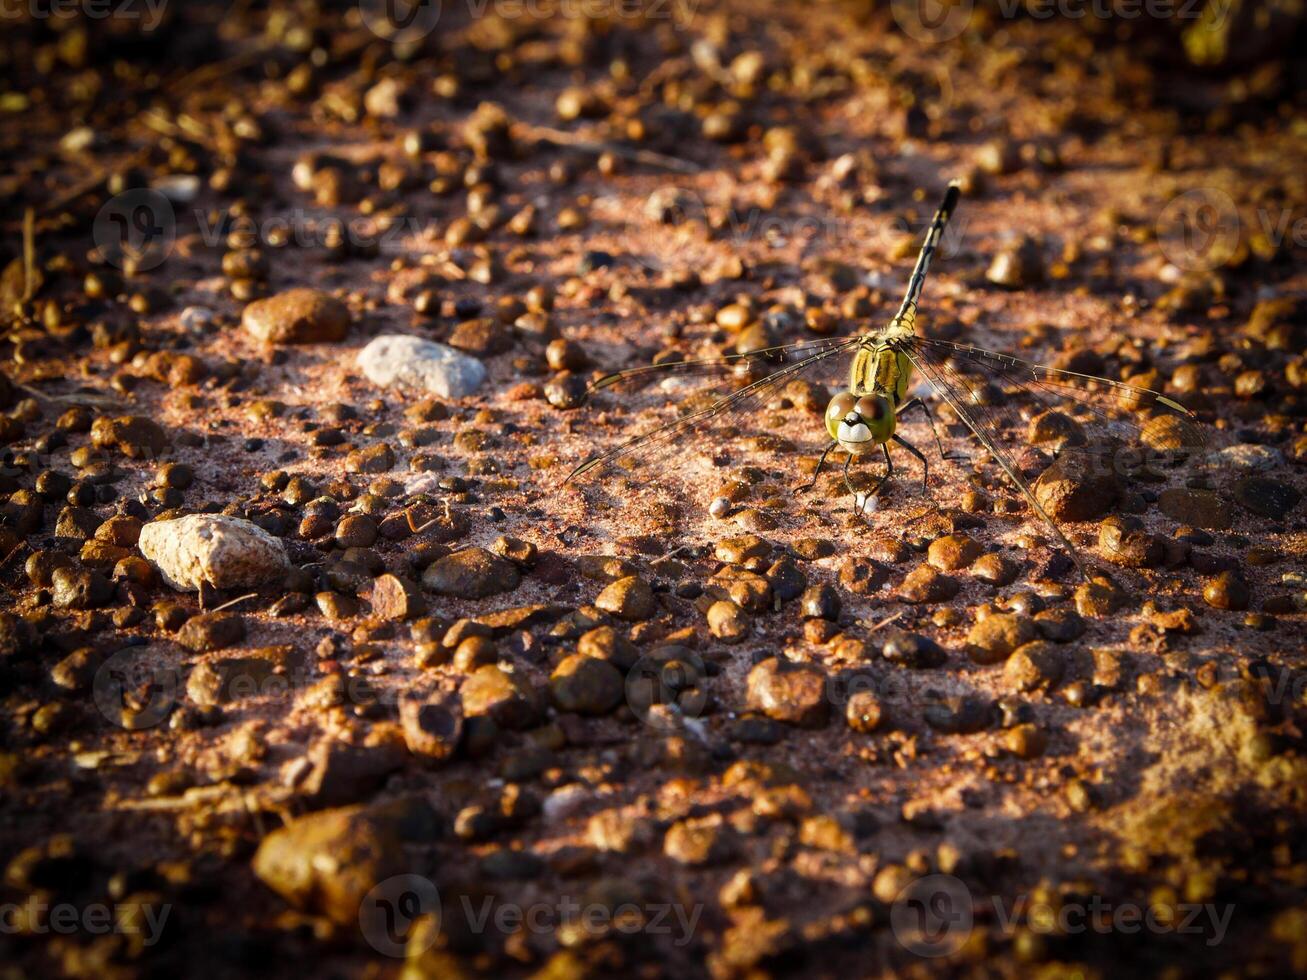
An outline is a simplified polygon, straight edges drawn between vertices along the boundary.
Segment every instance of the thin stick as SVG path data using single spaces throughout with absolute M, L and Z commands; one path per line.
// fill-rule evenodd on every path
M 224 610 L 245 600 L 258 597 L 258 593 L 251 593 L 232 599 L 210 611 L 216 613 Z
M 884 627 L 893 623 L 902 617 L 904 613 L 901 611 L 891 616 L 870 628 L 867 633 L 872 633 Z
M 111 409 L 121 407 L 121 401 L 111 396 L 89 393 L 62 395 L 53 395 L 42 392 L 32 386 L 24 384 L 15 384 L 16 387 L 40 401 L 52 403 L 83 404 L 91 406 Z
M 699 174 L 703 168 L 690 161 L 648 150 L 631 148 L 608 142 L 591 140 L 565 131 L 543 126 L 524 126 L 526 133 L 541 140 L 595 154 L 610 153 L 645 165 L 687 174 Z
M 414 525 L 412 511 L 406 511 L 407 522 L 411 532 L 415 534 L 420 534 L 440 522 L 440 518 L 434 518 L 423 524 L 419 527 Z
M 0 569 L 4 568 L 16 554 L 26 546 L 26 540 L 20 540 L 0 561 Z
M 156 110 L 149 110 L 142 113 L 138 120 L 149 128 L 168 136 L 177 135 L 179 128 Z
M 25 210 L 23 222 L 24 283 L 22 301 L 25 303 L 32 298 L 36 288 L 35 224 L 35 212 L 33 208 L 29 207 Z
M 642 96 L 648 96 L 661 84 L 670 77 L 693 67 L 692 62 L 686 56 L 664 60 L 645 77 L 640 85 L 639 91 Z
M 253 64 L 272 50 L 269 46 L 257 45 L 252 48 L 223 60 L 208 63 L 199 67 L 184 75 L 170 86 L 170 95 L 185 94 L 198 88 L 208 86 L 220 79 Z
M 251 818 L 257 836 L 261 841 L 266 835 L 266 830 L 260 812 L 258 808 L 251 807 L 249 800 L 249 794 L 243 791 L 240 795 L 242 806 L 247 816 Z
M 130 168 L 147 157 L 148 149 L 144 148 L 118 160 L 111 166 L 99 167 L 85 179 L 77 182 L 52 200 L 41 206 L 41 215 L 48 216 L 63 209 L 84 195 L 96 189 L 107 180 L 113 171 Z M 42 224 L 48 223 L 49 218 L 42 218 Z M 5 227 L 12 227 L 14 222 L 7 222 Z
M 434 526 L 442 520 L 448 521 L 452 520 L 452 514 L 449 499 L 443 500 L 444 508 L 443 516 L 434 518 L 418 527 L 414 526 L 411 509 L 406 510 L 406 517 L 409 528 L 416 534 L 420 534 L 431 527 Z

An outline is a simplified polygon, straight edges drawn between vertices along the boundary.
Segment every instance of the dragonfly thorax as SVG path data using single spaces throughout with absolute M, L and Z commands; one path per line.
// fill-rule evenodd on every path
M 912 363 L 907 354 L 893 343 L 876 341 L 872 339 L 864 343 L 856 352 L 850 367 L 849 390 L 858 395 L 882 394 L 889 395 L 896 407 L 905 401 L 912 373 Z M 892 327 L 877 336 L 885 337 L 896 328 Z
M 825 413 L 825 423 L 829 436 L 851 454 L 857 455 L 868 452 L 890 440 L 895 432 L 894 400 L 889 393 L 879 390 L 861 394 L 848 390 L 836 394 L 831 400 Z

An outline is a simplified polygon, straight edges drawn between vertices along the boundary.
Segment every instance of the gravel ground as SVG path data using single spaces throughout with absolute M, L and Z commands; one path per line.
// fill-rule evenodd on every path
M 928 37 L 906 8 L 733 2 L 644 6 L 423 7 L 398 41 L 378 37 L 373 4 L 166 5 L 155 18 L 9 15 L 0 49 L 0 302 L 3 306 L 0 672 L 0 955 L 8 975 L 253 975 L 300 968 L 341 976 L 1293 975 L 1307 972 L 1305 575 L 1307 228 L 1299 21 L 1288 8 L 1233 5 L 1227 34 L 1155 18 L 1017 18 L 985 4 Z M 586 459 L 743 383 L 740 372 L 697 372 L 594 392 L 588 383 L 657 358 L 708 357 L 867 331 L 893 316 L 934 205 L 953 177 L 964 190 L 925 287 L 917 332 L 1156 389 L 1192 409 L 1205 451 L 1122 476 L 1051 461 L 1046 407 L 993 376 L 984 398 L 1004 444 L 1088 567 L 1089 577 L 922 378 L 948 460 L 920 414 L 900 429 L 929 459 L 928 483 L 908 453 L 864 511 L 845 490 L 838 451 L 809 494 L 828 400 L 848 379 L 843 356 L 654 452 L 564 481 Z M 400 334 L 441 345 L 404 348 L 382 377 L 356 357 L 374 338 Z M 859 460 L 851 478 L 865 490 L 881 466 Z

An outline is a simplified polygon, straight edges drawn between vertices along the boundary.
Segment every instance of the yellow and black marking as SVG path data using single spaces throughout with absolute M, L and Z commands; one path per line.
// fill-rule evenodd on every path
M 931 221 L 899 309 L 887 327 L 867 339 L 876 341 L 860 347 L 851 366 L 849 387 L 855 394 L 886 393 L 894 402 L 896 409 L 904 404 L 911 381 L 912 367 L 910 358 L 893 343 L 897 340 L 913 336 L 916 311 L 930 265 L 960 196 L 959 181 L 953 180 L 949 184 L 942 201 Z
M 915 315 L 930 263 L 942 238 L 944 230 L 950 219 L 960 197 L 960 182 L 955 179 L 950 182 L 943 199 L 935 214 L 929 227 L 903 299 L 899 309 L 888 329 L 893 332 L 897 326 L 911 332 L 915 319 Z
M 891 398 L 896 408 L 904 403 L 910 383 L 912 368 L 910 360 L 890 343 L 860 346 L 854 357 L 850 372 L 849 389 L 856 394 L 882 393 Z

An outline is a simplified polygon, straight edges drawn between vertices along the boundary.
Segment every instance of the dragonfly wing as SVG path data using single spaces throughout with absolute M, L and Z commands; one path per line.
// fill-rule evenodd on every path
M 1075 547 L 1057 524 L 1042 507 L 1010 456 L 1000 445 L 994 433 L 996 421 L 989 416 L 987 407 L 975 403 L 969 389 L 959 383 L 956 373 L 950 373 L 942 358 L 932 356 L 927 347 L 914 341 L 901 344 L 899 348 L 906 354 L 916 370 L 927 380 L 935 391 L 952 409 L 992 457 L 1024 497 L 1038 516 L 1048 524 L 1061 541 L 1084 578 L 1088 580 L 1088 572 Z
M 1025 406 L 1034 406 L 1056 415 L 1043 417 L 1043 426 L 1032 421 L 1022 435 L 1023 443 L 1061 442 L 1060 451 L 1103 454 L 1121 453 L 1123 463 L 1131 451 L 1146 449 L 1153 454 L 1172 453 L 1184 457 L 1204 451 L 1207 441 L 1205 427 L 1184 405 L 1158 391 L 1110 379 L 1050 367 L 981 348 L 915 336 L 905 343 L 934 365 L 937 373 L 966 392 L 966 400 L 977 409 L 975 414 L 988 417 L 993 424 L 1021 422 L 1007 406 L 1009 393 L 989 389 L 990 382 L 1013 389 Z
M 625 441 L 610 450 L 591 456 L 565 477 L 565 483 L 626 457 L 642 456 L 662 447 L 675 444 L 682 436 L 751 409 L 767 397 L 803 374 L 856 346 L 861 338 L 855 336 L 808 347 L 813 352 L 700 408 Z M 680 363 L 652 367 L 676 369 Z M 706 359 L 719 365 L 723 359 Z M 783 350 L 793 350 L 800 345 L 790 345 Z M 673 370 L 662 373 L 677 373 Z
M 612 373 L 600 378 L 588 387 L 591 393 L 619 386 L 678 376 L 725 376 L 742 369 L 780 367 L 827 351 L 847 349 L 859 337 L 854 336 L 809 340 L 740 353 L 647 364 Z

